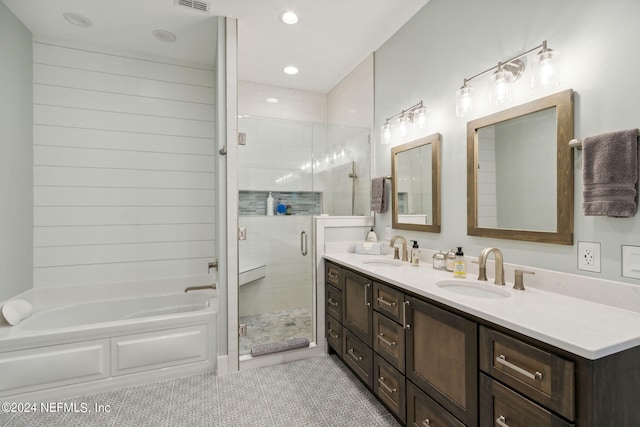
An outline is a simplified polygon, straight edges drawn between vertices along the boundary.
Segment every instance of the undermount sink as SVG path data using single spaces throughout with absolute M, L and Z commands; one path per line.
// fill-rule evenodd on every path
M 363 260 L 363 263 L 368 265 L 372 265 L 386 267 L 395 267 L 402 266 L 403 264 L 402 260 L 387 258 L 377 258 L 373 259 L 367 259 Z
M 489 282 L 473 281 L 466 281 L 462 279 L 453 279 L 451 280 L 445 280 L 437 282 L 436 285 L 442 289 L 462 295 L 480 298 L 497 299 L 510 297 L 512 295 L 507 291 Z

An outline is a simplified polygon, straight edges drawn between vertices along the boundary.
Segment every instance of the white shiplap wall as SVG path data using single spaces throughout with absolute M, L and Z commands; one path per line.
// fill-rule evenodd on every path
M 215 257 L 215 78 L 213 69 L 146 59 L 126 53 L 103 52 L 98 49 L 84 49 L 36 40 L 33 45 L 34 71 L 34 287 L 89 285 L 207 274 L 206 263 Z

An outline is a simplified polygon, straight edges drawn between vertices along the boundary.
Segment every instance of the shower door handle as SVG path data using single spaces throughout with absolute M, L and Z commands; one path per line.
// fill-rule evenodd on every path
M 301 247 L 300 245 L 301 250 L 301 254 L 304 256 L 306 256 L 308 252 L 307 249 L 307 236 L 306 231 L 302 231 L 301 234 L 301 243 L 300 241 Z

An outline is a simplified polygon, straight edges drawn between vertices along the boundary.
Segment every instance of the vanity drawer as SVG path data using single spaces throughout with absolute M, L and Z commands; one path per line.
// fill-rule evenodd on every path
M 340 322 L 342 322 L 342 292 L 336 288 L 331 285 L 326 285 L 326 295 L 327 313 L 334 318 Z
M 409 427 L 465 427 L 463 423 L 458 420 L 411 382 L 406 380 L 407 404 L 407 419 L 406 425 Z
M 480 427 L 498 426 L 519 427 L 528 427 L 532 426 L 541 427 L 570 427 L 576 425 L 567 422 L 515 392 L 495 381 L 483 374 L 480 374 Z
M 343 352 L 342 354 L 344 362 L 353 369 L 354 373 L 370 388 L 372 387 L 373 351 L 363 342 L 353 334 L 345 327 L 343 327 Z
M 480 330 L 480 369 L 488 374 L 548 408 L 571 420 L 575 420 L 575 370 L 574 363 L 558 356 L 482 326 Z
M 404 330 L 401 325 L 396 323 L 379 313 L 373 312 L 373 349 L 403 374 L 405 370 L 405 339 Z
M 330 263 L 326 263 L 325 271 L 326 271 L 325 279 L 327 283 L 332 285 L 339 289 L 342 289 L 341 280 L 340 281 L 341 275 L 341 268 L 335 265 Z
M 373 388 L 375 393 L 388 407 L 399 418 L 404 422 L 406 418 L 405 385 L 405 376 L 393 367 L 378 355 L 374 353 L 373 383 Z
M 372 301 L 374 310 L 384 314 L 388 317 L 397 322 L 402 323 L 401 314 L 402 304 L 404 299 L 404 295 L 403 293 L 385 285 L 375 282 L 373 284 L 373 296 Z
M 326 336 L 328 344 L 335 350 L 337 354 L 342 355 L 342 346 L 343 342 L 342 335 L 343 333 L 342 326 L 337 320 L 330 316 L 327 316 L 327 323 Z

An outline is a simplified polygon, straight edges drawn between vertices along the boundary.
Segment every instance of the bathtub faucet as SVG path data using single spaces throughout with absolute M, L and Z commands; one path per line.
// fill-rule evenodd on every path
M 215 290 L 218 288 L 217 287 L 216 283 L 209 285 L 195 286 L 187 287 L 184 291 L 185 293 L 190 291 L 199 290 L 211 289 Z

